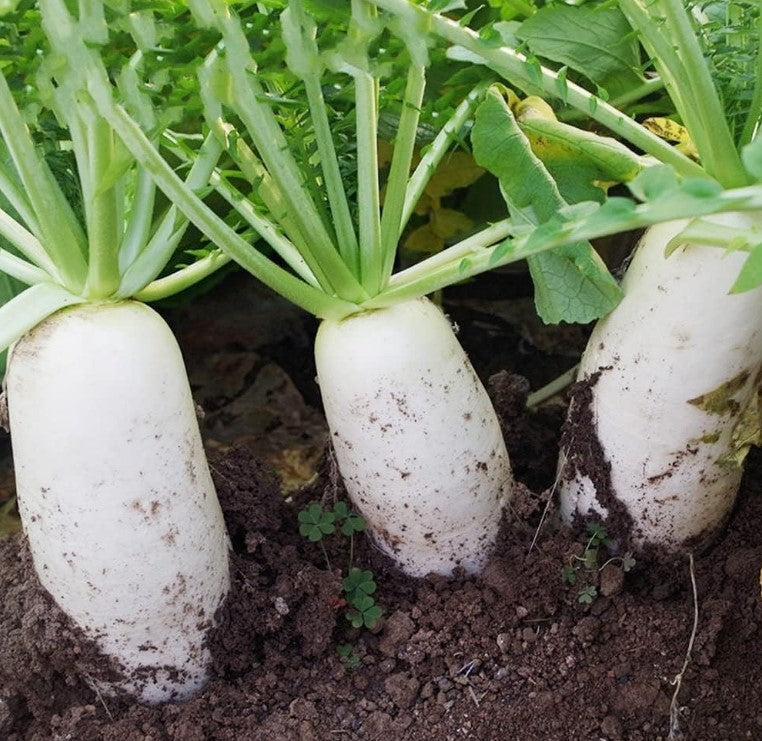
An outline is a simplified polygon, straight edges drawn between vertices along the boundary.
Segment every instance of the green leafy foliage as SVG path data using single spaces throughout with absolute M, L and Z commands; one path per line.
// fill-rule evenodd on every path
M 594 200 L 602 202 L 605 197 L 605 190 L 609 184 L 627 182 L 635 178 L 644 168 L 642 159 L 615 139 L 599 135 L 558 121 L 549 106 L 542 99 L 530 97 L 515 106 L 514 113 L 519 126 L 530 142 L 533 151 L 554 178 L 563 197 L 570 203 Z
M 602 549 L 609 548 L 613 545 L 605 527 L 601 522 L 592 522 L 586 524 L 586 539 L 581 555 L 572 555 L 568 563 L 563 566 L 561 573 L 562 578 L 565 583 L 571 586 L 577 585 L 581 579 L 588 582 L 593 578 L 606 566 L 611 563 L 618 562 L 625 573 L 630 572 L 636 563 L 632 552 L 628 551 L 620 556 L 614 556 L 600 564 Z M 586 583 L 577 591 L 577 601 L 583 604 L 591 604 L 596 598 L 599 593 L 595 584 Z
M 751 133 L 760 113 L 759 87 L 762 83 L 759 78 L 760 64 L 760 4 L 751 0 L 713 0 L 700 3 L 700 12 L 694 13 L 692 17 L 697 26 L 697 34 L 711 69 L 712 78 L 720 96 L 725 114 L 733 139 L 737 142 L 744 143 L 744 132 Z
M 347 643 L 345 644 L 339 644 L 336 649 L 338 655 L 343 665 L 350 670 L 358 668 L 361 664 L 360 658 L 355 651 L 353 646 Z
M 347 613 L 347 618 L 354 628 L 364 627 L 372 628 L 376 625 L 382 614 L 382 609 L 376 604 L 374 599 L 371 595 L 376 591 L 377 586 L 371 571 L 352 568 L 343 582 L 343 590 L 350 608 Z
M 342 581 L 343 600 L 339 600 L 338 604 L 347 606 L 346 616 L 351 625 L 356 628 L 364 627 L 371 628 L 377 624 L 383 613 L 382 608 L 377 605 L 372 595 L 376 592 L 377 586 L 372 572 L 352 566 L 354 535 L 362 532 L 367 528 L 364 519 L 352 511 L 344 501 L 337 501 L 330 511 L 317 503 L 312 503 L 298 514 L 300 534 L 313 543 L 319 543 L 324 548 L 322 541 L 327 536 L 338 532 L 349 539 L 350 546 L 349 567 L 347 574 Z M 323 554 L 328 558 L 326 549 Z
M 515 221 L 536 227 L 556 217 L 559 211 L 568 205 L 561 195 L 555 182 L 543 164 L 536 156 L 499 89 L 493 87 L 477 111 L 472 134 L 473 151 L 477 162 L 490 171 L 499 179 L 502 191 L 512 217 Z M 529 266 L 535 285 L 535 305 L 540 316 L 546 323 L 569 322 L 589 322 L 611 311 L 621 299 L 621 290 L 589 242 L 577 241 L 529 258 Z
M 517 29 L 517 37 L 525 42 L 534 54 L 565 66 L 583 75 L 608 93 L 608 97 L 615 97 L 642 83 L 641 62 L 638 42 L 622 12 L 617 7 L 605 6 L 592 7 L 586 6 L 579 7 L 563 4 L 555 4 L 542 8 Z
M 334 514 L 323 509 L 321 505 L 314 503 L 298 514 L 298 519 L 300 524 L 299 528 L 300 534 L 312 542 L 318 542 L 325 536 L 334 533 L 336 529 L 334 522 L 336 518 Z
M 340 526 L 340 530 L 343 535 L 350 538 L 353 534 L 363 532 L 366 528 L 366 524 L 364 519 L 350 510 L 345 502 L 339 501 L 334 506 L 333 513 L 336 521 Z

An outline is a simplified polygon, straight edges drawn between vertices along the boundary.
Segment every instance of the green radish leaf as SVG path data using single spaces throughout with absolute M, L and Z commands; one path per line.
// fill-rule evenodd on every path
M 500 181 L 502 191 L 514 220 L 536 226 L 536 231 L 559 228 L 557 217 L 559 211 L 567 206 L 548 170 L 535 155 L 498 88 L 493 87 L 477 111 L 472 137 L 474 156 L 478 163 L 493 173 Z M 530 257 L 528 262 L 535 285 L 535 304 L 540 317 L 548 324 L 562 321 L 587 323 L 611 311 L 621 299 L 621 290 L 589 243 L 578 242 Z
M 573 203 L 596 200 L 602 202 L 606 195 L 600 184 L 627 182 L 635 178 L 643 169 L 642 159 L 613 138 L 598 135 L 555 120 L 549 106 L 539 99 L 528 98 L 517 107 L 517 120 L 521 129 L 529 140 L 534 153 L 543 163 L 555 180 L 561 193 L 566 200 Z
M 741 156 L 744 167 L 749 175 L 758 182 L 762 182 L 762 137 L 758 134 L 754 140 L 748 145 L 742 149 Z
M 616 8 L 589 8 L 560 4 L 542 8 L 522 24 L 517 34 L 520 40 L 525 41 L 534 54 L 566 66 L 582 74 L 613 97 L 630 90 L 643 82 L 638 42 L 622 12 Z
M 741 293 L 759 287 L 762 283 L 762 242 L 751 249 L 738 277 L 731 289 L 730 293 Z
M 678 184 L 677 177 L 673 169 L 666 165 L 657 165 L 646 169 L 637 176 L 628 186 L 633 195 L 641 200 L 646 201 L 654 200 L 676 189 Z

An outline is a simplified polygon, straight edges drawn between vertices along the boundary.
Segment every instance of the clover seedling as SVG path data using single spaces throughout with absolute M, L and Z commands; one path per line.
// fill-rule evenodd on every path
M 335 517 L 334 513 L 324 510 L 322 506 L 314 502 L 306 509 L 299 513 L 298 518 L 300 525 L 299 530 L 301 535 L 305 537 L 312 542 L 318 542 L 322 540 L 324 536 L 334 533 L 336 529 L 334 525 Z
M 339 644 L 336 649 L 342 663 L 347 669 L 355 669 L 361 664 L 360 657 L 355 652 L 352 644 Z
M 631 551 L 625 552 L 623 556 L 615 556 L 607 560 L 599 567 L 599 555 L 601 547 L 607 547 L 612 544 L 605 527 L 600 523 L 588 523 L 586 527 L 588 537 L 582 556 L 572 555 L 569 562 L 562 568 L 562 580 L 572 586 L 578 583 L 580 567 L 587 572 L 594 572 L 601 571 L 606 565 L 619 561 L 624 572 L 629 572 L 634 566 L 636 562 Z M 598 595 L 596 587 L 590 585 L 582 588 L 577 595 L 577 600 L 582 604 L 591 604 Z
M 300 534 L 312 542 L 320 544 L 330 571 L 331 565 L 322 539 L 326 536 L 338 532 L 350 540 L 349 560 L 347 576 L 343 579 L 342 588 L 348 609 L 347 618 L 355 628 L 364 627 L 371 628 L 376 625 L 383 612 L 371 596 L 376 590 L 377 586 L 372 572 L 353 567 L 353 557 L 354 535 L 365 530 L 366 524 L 364 519 L 349 509 L 346 502 L 336 502 L 332 510 L 327 510 L 318 503 L 313 503 L 298 514 Z

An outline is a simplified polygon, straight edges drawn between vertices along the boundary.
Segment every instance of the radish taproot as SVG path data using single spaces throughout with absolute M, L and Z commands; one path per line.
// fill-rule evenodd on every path
M 622 545 L 651 543 L 672 551 L 705 545 L 720 529 L 736 495 L 745 450 L 760 436 L 755 390 L 759 382 L 760 230 L 756 197 L 733 209 L 734 194 L 752 193 L 762 180 L 762 103 L 760 18 L 757 6 L 738 6 L 727 26 L 718 9 L 688 9 L 678 0 L 619 0 L 617 26 L 630 23 L 654 65 L 646 81 L 641 72 L 638 49 L 624 51 L 630 60 L 607 78 L 614 86 L 635 73 L 635 89 L 619 95 L 627 103 L 663 87 L 670 95 L 681 122 L 655 120 L 646 128 L 603 98 L 597 46 L 580 44 L 577 33 L 556 30 L 567 27 L 583 29 L 597 9 L 545 8 L 530 18 L 531 33 L 499 24 L 478 30 L 407 0 L 370 0 L 373 4 L 397 15 L 409 27 L 426 28 L 449 43 L 450 57 L 489 66 L 511 84 L 532 95 L 542 91 L 597 122 L 652 158 L 628 185 L 643 207 L 662 212 L 644 238 L 624 280 L 625 298 L 595 330 L 582 360 L 583 377 L 572 402 L 560 460 L 561 509 L 569 523 L 574 517 L 610 518 Z M 543 129 L 533 133 L 537 154 L 569 179 L 571 157 L 578 158 L 576 194 L 620 179 L 598 175 L 606 141 L 600 137 L 598 152 L 584 152 L 593 135 L 559 122 L 543 120 Z M 618 197 L 607 199 L 597 211 L 589 202 L 574 203 L 566 212 L 625 213 L 633 208 Z M 596 95 L 566 78 L 567 65 L 599 85 Z M 558 228 L 558 218 L 546 215 L 538 226 L 541 233 Z M 561 67 L 557 72 L 537 62 L 542 54 Z M 515 38 L 525 39 L 532 56 L 512 45 Z M 681 145 L 676 147 L 654 133 L 658 128 Z M 713 200 L 725 200 L 723 209 L 710 206 Z M 681 225 L 675 220 L 709 216 Z M 621 64 L 613 54 L 607 62 Z
M 579 368 L 580 385 L 573 401 L 569 420 L 591 424 L 600 448 L 591 447 L 584 430 L 574 423 L 567 429 L 559 476 L 562 516 L 570 523 L 578 516 L 612 517 L 610 532 L 624 526 L 634 546 L 654 543 L 669 549 L 698 548 L 712 541 L 730 513 L 740 482 L 745 414 L 757 395 L 762 369 L 762 287 L 741 294 L 729 293 L 747 256 L 743 253 L 725 254 L 715 247 L 685 244 L 665 258 L 664 247 L 686 227 L 685 222 L 673 222 L 651 227 L 640 241 L 622 284 L 625 295 L 618 307 L 595 327 Z M 759 219 L 747 214 L 723 214 L 722 223 L 747 230 L 760 224 Z
M 762 223 L 759 212 L 746 214 L 730 213 L 689 225 L 678 222 L 652 227 L 644 234 L 624 278 L 625 299 L 595 329 L 581 361 L 581 394 L 574 398 L 560 464 L 561 508 L 568 522 L 578 515 L 607 516 L 636 547 L 652 544 L 668 551 L 696 550 L 710 544 L 720 531 L 737 496 L 745 454 L 759 435 L 758 392 L 762 370 L 762 290 L 758 276 L 752 279 Z M 758 131 L 762 102 L 758 80 L 739 111 L 724 107 L 719 71 L 731 62 L 756 71 L 761 54 L 758 22 L 752 55 L 746 45 L 724 49 L 714 66 L 711 50 L 702 48 L 703 33 L 694 27 L 700 21 L 674 0 L 660 0 L 647 6 L 635 0 L 621 0 L 620 6 L 655 63 L 684 124 L 682 138 L 693 143 L 705 172 L 727 189 L 762 180 L 758 161 L 762 143 Z M 603 461 L 580 454 L 579 441 L 589 434 L 596 436 Z M 584 423 L 593 425 L 587 431 L 575 425 L 585 404 L 590 407 Z
M 19 511 L 39 582 L 91 645 L 78 668 L 100 693 L 125 695 L 149 704 L 190 698 L 205 682 L 212 662 L 207 641 L 229 586 L 227 534 L 204 454 L 187 377 L 179 349 L 166 323 L 150 308 L 129 298 L 136 295 L 158 298 L 181 290 L 229 261 L 215 249 L 186 267 L 155 280 L 172 256 L 189 224 L 172 206 L 155 204 L 155 187 L 143 168 L 137 166 L 79 85 L 81 79 L 55 48 L 66 28 L 49 22 L 43 18 L 53 49 L 44 48 L 31 80 L 19 87 L 23 74 L 13 76 L 14 91 L 0 70 L 0 142 L 7 158 L 0 160 L 0 190 L 7 208 L 0 208 L 0 270 L 28 286 L 0 307 L 0 350 L 10 347 L 6 382 Z M 63 191 L 25 122 L 15 100 L 30 101 L 41 127 L 56 117 L 54 150 L 71 153 L 67 173 L 77 177 L 73 195 Z M 222 150 L 211 139 L 187 177 L 189 184 L 206 181 Z M 20 9 L 19 32 L 39 34 L 39 18 Z M 94 644 L 97 667 L 91 664 Z
M 475 573 L 483 569 L 495 538 L 503 506 L 511 492 L 511 469 L 497 416 L 485 391 L 443 313 L 425 298 L 337 320 L 323 320 L 317 334 L 315 348 L 319 385 L 336 458 L 349 494 L 366 521 L 377 545 L 411 575 L 424 576 L 429 572 L 450 574 L 456 566 Z
M 119 678 L 95 683 L 108 692 L 123 691 L 146 703 L 188 699 L 205 683 L 211 658 L 205 639 L 228 587 L 227 535 L 201 443 L 194 405 L 179 348 L 166 323 L 152 310 L 139 302 L 87 303 L 59 311 L 36 326 L 12 347 L 6 380 L 19 508 L 38 578 L 60 607 L 113 662 Z

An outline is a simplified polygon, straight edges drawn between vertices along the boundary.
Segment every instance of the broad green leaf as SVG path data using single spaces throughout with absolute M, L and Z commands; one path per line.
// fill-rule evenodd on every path
M 537 226 L 539 232 L 547 224 L 555 221 L 560 210 L 567 206 L 548 170 L 535 155 L 498 89 L 493 87 L 478 110 L 472 133 L 475 160 L 499 178 L 502 191 L 514 220 Z M 539 315 L 547 324 L 561 321 L 587 323 L 611 311 L 621 299 L 621 290 L 589 242 L 576 242 L 529 258 L 528 262 L 535 285 L 535 303 Z M 557 222 L 551 228 L 558 229 Z
M 739 293 L 754 289 L 762 285 L 762 244 L 759 244 L 751 249 L 738 277 L 731 289 L 731 293 Z
M 629 188 L 633 195 L 641 200 L 648 201 L 653 200 L 673 191 L 676 189 L 678 181 L 674 170 L 668 166 L 664 165 L 656 165 L 645 170 L 629 184 Z
M 614 97 L 642 83 L 643 79 L 639 71 L 640 65 L 639 44 L 626 19 L 619 9 L 610 7 L 604 8 L 577 7 L 560 4 L 543 8 L 522 24 L 518 32 L 518 37 L 527 43 L 532 52 L 547 59 L 564 65 L 580 73 L 607 91 L 610 97 Z

